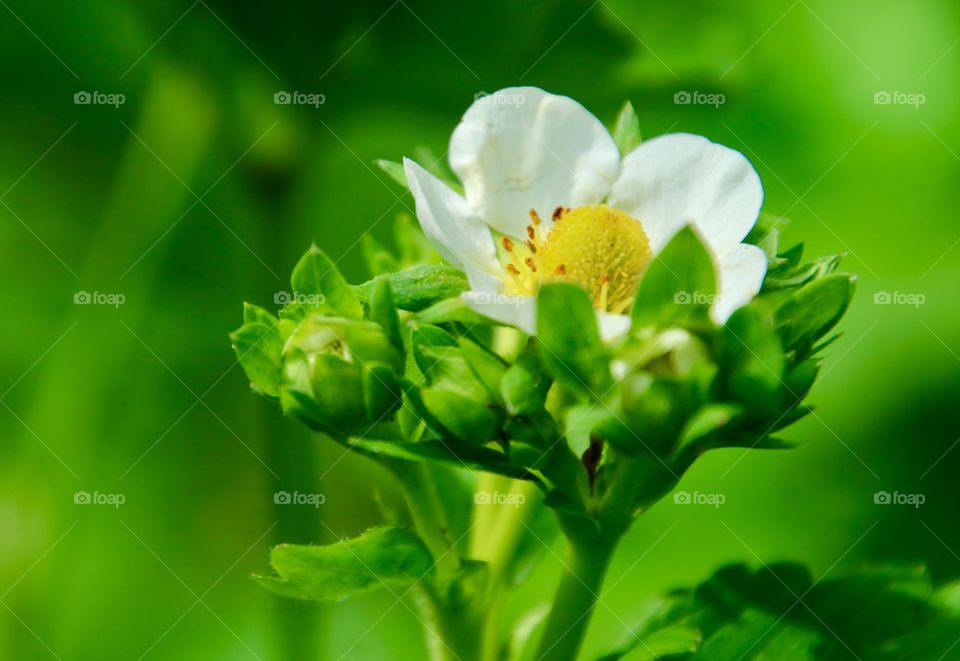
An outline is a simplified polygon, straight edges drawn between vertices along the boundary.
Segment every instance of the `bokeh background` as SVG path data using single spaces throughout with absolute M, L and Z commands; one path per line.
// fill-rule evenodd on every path
M 608 123 L 630 98 L 648 137 L 675 130 L 699 133 L 746 153 L 765 181 L 767 212 L 791 218 L 784 242 L 806 241 L 810 255 L 847 252 L 845 268 L 860 275 L 859 293 L 812 398 L 818 413 L 784 434 L 805 448 L 785 453 L 718 451 L 693 468 L 680 488 L 726 496 L 722 508 L 661 503 L 634 528 L 617 557 L 588 642 L 591 651 L 620 634 L 650 595 L 702 579 L 722 562 L 797 559 L 830 576 L 865 563 L 925 562 L 940 582 L 960 575 L 956 477 L 960 465 L 960 320 L 955 303 L 960 261 L 960 6 L 948 0 L 856 4 L 812 0 L 717 3 L 498 0 L 469 4 L 429 0 L 252 4 L 202 0 L 137 2 L 2 0 L 0 8 L 0 288 L 5 315 L 0 361 L 0 659 L 328 659 L 422 658 L 424 649 L 415 615 L 387 593 L 324 606 L 286 602 L 259 589 L 247 576 L 266 570 L 270 544 L 324 542 L 359 532 L 381 519 L 376 501 L 397 498 L 391 484 L 368 463 L 326 446 L 250 392 L 226 337 L 240 323 L 242 300 L 268 305 L 312 239 L 336 259 L 351 281 L 365 279 L 359 240 L 366 231 L 387 241 L 394 216 L 412 210 L 412 200 L 371 163 L 427 147 L 440 158 L 458 118 L 479 93 L 523 83 L 574 96 Z M 504 613 L 511 619 L 548 596 L 560 569 L 549 552 Z M 326 494 L 321 508 L 274 506 L 277 489 Z M 924 495 L 922 507 L 874 505 L 877 491 Z M 324 95 L 322 105 L 276 105 L 277 91 Z M 75 504 L 80 491 L 122 495 L 119 506 Z M 119 295 L 123 304 L 74 304 L 76 292 Z M 77 92 L 101 93 L 91 99 L 120 105 L 74 103 Z

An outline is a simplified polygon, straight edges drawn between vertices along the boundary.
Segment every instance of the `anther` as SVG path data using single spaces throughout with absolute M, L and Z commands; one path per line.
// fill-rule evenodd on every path
M 555 221 L 559 220 L 564 212 L 564 208 L 559 206 L 554 209 L 552 215 L 552 219 Z
M 528 240 L 525 241 L 525 244 L 531 252 L 532 253 L 536 253 L 537 249 L 536 244 L 532 241 L 528 239 Z
M 528 257 L 525 259 L 525 263 L 530 270 L 534 272 L 538 271 L 537 270 L 536 265 L 532 257 Z
M 535 209 L 530 209 L 528 213 L 534 225 L 538 225 L 541 223 L 541 219 Z
M 503 236 L 501 240 L 503 246 L 506 251 L 510 252 L 514 249 L 514 244 L 512 240 L 507 236 Z
M 559 275 L 561 276 L 566 275 L 566 266 L 565 264 L 561 264 L 556 267 L 556 268 L 554 272 L 555 275 Z
M 528 236 L 531 241 L 535 240 L 536 236 L 536 233 L 534 228 L 533 225 L 528 225 L 526 228 L 526 232 Z
M 521 274 L 519 270 L 513 263 L 509 263 L 505 267 L 507 271 L 513 275 L 517 276 Z

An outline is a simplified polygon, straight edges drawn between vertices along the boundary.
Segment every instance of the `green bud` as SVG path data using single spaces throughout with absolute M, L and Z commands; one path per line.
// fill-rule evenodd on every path
M 315 401 L 325 423 L 333 430 L 348 430 L 358 428 L 357 421 L 366 419 L 366 408 L 364 402 L 362 370 L 360 366 L 349 363 L 333 354 L 315 354 L 309 358 L 311 384 Z
M 686 419 L 689 408 L 689 388 L 684 382 L 670 378 L 657 378 L 646 372 L 633 372 L 626 375 L 621 384 L 621 407 L 624 420 L 639 438 L 638 443 L 657 453 L 667 453 L 677 441 Z
M 448 384 L 442 384 L 422 389 L 421 396 L 423 405 L 434 419 L 455 437 L 465 442 L 481 444 L 497 440 L 503 419 L 502 412 L 483 402 L 465 395 Z
M 382 420 L 396 410 L 402 402 L 401 378 L 404 356 L 378 324 L 346 318 L 312 315 L 304 320 L 290 337 L 285 348 L 286 379 L 291 391 L 283 401 L 285 408 L 313 426 L 318 426 L 331 433 L 349 434 Z

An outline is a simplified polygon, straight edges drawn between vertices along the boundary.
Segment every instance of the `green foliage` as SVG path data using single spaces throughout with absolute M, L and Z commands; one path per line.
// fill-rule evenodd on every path
M 396 306 L 401 310 L 420 311 L 447 299 L 457 296 L 468 289 L 468 283 L 463 273 L 448 266 L 440 265 L 420 265 L 399 272 L 384 274 L 391 288 Z M 353 292 L 361 302 L 368 304 L 372 294 L 374 280 L 354 287 Z
M 673 325 L 700 321 L 706 317 L 710 303 L 716 294 L 717 286 L 712 257 L 692 227 L 686 226 L 678 232 L 654 259 L 642 278 L 632 310 L 632 322 L 638 326 L 657 326 L 663 328 Z
M 606 351 L 601 341 L 592 304 L 586 292 L 576 285 L 556 283 L 542 286 L 537 299 L 538 336 L 543 363 L 553 378 L 566 387 L 589 398 L 597 398 L 609 389 L 611 381 Z
M 686 632 L 690 648 L 669 651 L 670 658 L 684 661 L 815 660 L 857 658 L 882 661 L 947 658 L 960 634 L 960 617 L 957 611 L 943 606 L 934 595 L 929 574 L 921 567 L 881 567 L 815 581 L 804 566 L 791 563 L 778 563 L 754 571 L 742 564 L 723 567 L 695 588 L 678 590 L 650 605 L 626 639 L 602 659 L 649 658 L 643 644 L 660 634 L 679 643 Z
M 409 185 L 405 173 L 403 165 L 394 161 L 382 159 L 378 159 L 373 162 L 382 170 L 394 181 L 405 189 L 409 189 Z
M 429 578 L 433 572 L 434 562 L 429 551 L 417 535 L 405 529 L 382 527 L 369 530 L 359 537 L 325 546 L 278 545 L 271 550 L 271 565 L 279 576 L 254 576 L 258 583 L 281 596 L 318 601 L 338 600 L 382 588 L 393 590 L 410 586 Z
M 854 292 L 855 279 L 850 276 L 839 274 L 834 274 L 813 281 L 805 285 L 793 294 L 780 308 L 777 313 L 777 322 L 784 345 L 798 356 L 806 356 L 817 341 L 823 338 L 839 321 L 845 313 Z
M 241 365 L 252 386 L 270 396 L 278 397 L 281 383 L 280 361 L 283 348 L 283 341 L 274 319 L 274 323 L 265 323 L 261 321 L 248 321 L 230 336 L 234 350 Z
M 317 301 L 316 306 L 328 306 L 341 315 L 353 318 L 359 318 L 362 312 L 356 297 L 349 288 L 335 264 L 314 244 L 295 266 L 291 278 L 291 286 L 298 296 Z
M 612 135 L 622 155 L 626 155 L 639 145 L 641 141 L 641 132 L 639 119 L 632 104 L 629 101 L 624 104 L 617 117 L 612 133 Z

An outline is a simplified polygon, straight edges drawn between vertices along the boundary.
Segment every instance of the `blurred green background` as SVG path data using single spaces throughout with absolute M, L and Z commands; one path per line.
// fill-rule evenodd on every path
M 380 519 L 375 498 L 396 499 L 391 484 L 369 463 L 322 444 L 250 391 L 226 340 L 247 300 L 269 305 L 311 239 L 334 257 L 352 281 L 365 279 L 358 239 L 366 232 L 388 238 L 391 220 L 413 201 L 371 164 L 374 158 L 398 159 L 422 144 L 442 156 L 452 127 L 477 94 L 523 83 L 574 96 L 608 123 L 626 98 L 634 101 L 646 137 L 676 130 L 699 133 L 746 153 L 765 181 L 767 211 L 792 218 L 784 242 L 806 240 L 810 255 L 847 251 L 846 268 L 861 275 L 859 293 L 812 398 L 818 413 L 784 434 L 806 446 L 790 453 L 719 451 L 697 464 L 680 488 L 726 495 L 722 508 L 660 504 L 633 529 L 617 557 L 586 648 L 593 651 L 624 630 L 649 595 L 702 579 L 723 561 L 802 560 L 820 575 L 869 562 L 927 562 L 939 581 L 960 575 L 955 477 L 960 467 L 960 321 L 954 298 L 960 272 L 960 123 L 960 6 L 947 0 L 842 4 L 816 0 L 716 3 L 497 0 L 471 4 L 413 0 L 255 5 L 210 0 L 130 3 L 3 0 L 1 10 L 0 274 L 6 319 L 0 359 L 0 659 L 329 659 L 422 658 L 424 649 L 416 616 L 387 593 L 323 607 L 285 602 L 254 586 L 248 574 L 266 571 L 270 544 L 324 542 L 357 533 Z M 509 620 L 549 596 L 559 572 L 557 556 L 550 553 L 504 613 Z M 274 506 L 272 494 L 279 489 L 326 494 L 322 508 Z M 924 493 L 923 507 L 874 505 L 873 493 Z M 276 105 L 273 94 L 281 90 L 323 95 L 323 105 Z M 81 491 L 123 495 L 120 507 L 75 504 Z M 81 291 L 123 295 L 122 306 L 74 304 Z M 678 92 L 724 95 L 723 104 L 674 103 Z M 83 92 L 124 95 L 120 105 L 73 102 Z

